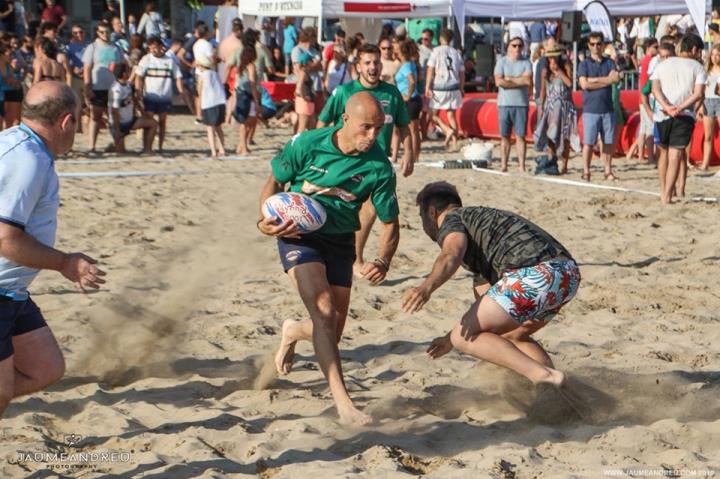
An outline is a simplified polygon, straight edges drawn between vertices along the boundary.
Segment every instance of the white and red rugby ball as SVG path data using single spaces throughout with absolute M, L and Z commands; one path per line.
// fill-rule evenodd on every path
M 325 209 L 318 201 L 304 194 L 292 192 L 281 192 L 267 198 L 262 206 L 262 213 L 265 218 L 273 217 L 277 218 L 277 223 L 279 224 L 287 220 L 293 220 L 302 233 L 309 233 L 317 230 L 322 227 L 325 223 L 327 216 Z

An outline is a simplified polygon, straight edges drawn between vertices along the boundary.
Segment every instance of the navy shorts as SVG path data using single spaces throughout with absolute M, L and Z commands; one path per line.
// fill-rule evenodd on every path
M 109 90 L 98 90 L 92 89 L 93 96 L 89 103 L 94 106 L 100 108 L 107 108 L 108 104 L 108 98 Z
M 13 355 L 14 351 L 12 341 L 12 337 L 21 335 L 46 326 L 48 326 L 40 310 L 34 302 L 29 298 L 24 301 L 15 301 L 4 296 L 0 296 L 0 361 L 4 360 Z
M 172 105 L 172 100 L 168 99 L 160 99 L 154 98 L 144 97 L 143 102 L 144 106 L 144 110 L 147 112 L 161 114 L 170 112 Z
M 209 108 L 201 110 L 202 121 L 204 125 L 211 126 L 221 126 L 225 121 L 226 112 L 225 105 L 223 104 Z
M 283 268 L 286 273 L 292 268 L 301 264 L 317 262 L 325 265 L 327 282 L 331 285 L 350 288 L 352 284 L 353 274 L 353 264 L 355 260 L 355 245 L 354 234 L 342 234 L 340 235 L 308 236 L 299 239 L 283 238 L 278 238 L 278 249 Z

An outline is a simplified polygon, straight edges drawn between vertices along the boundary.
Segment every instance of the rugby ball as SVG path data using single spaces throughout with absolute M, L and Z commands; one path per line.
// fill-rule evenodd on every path
M 302 233 L 309 233 L 317 230 L 323 226 L 326 220 L 327 216 L 325 209 L 318 201 L 304 194 L 291 192 L 281 192 L 267 198 L 262 206 L 262 213 L 265 218 L 273 217 L 277 218 L 277 225 L 287 220 L 293 220 Z

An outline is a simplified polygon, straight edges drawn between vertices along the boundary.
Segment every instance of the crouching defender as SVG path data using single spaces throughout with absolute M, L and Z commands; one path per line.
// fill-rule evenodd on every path
M 535 384 L 546 383 L 562 386 L 566 376 L 554 367 L 550 358 L 540 345 L 530 336 L 546 325 L 576 293 L 580 282 L 580 272 L 570 253 L 553 237 L 536 225 L 516 214 L 487 207 L 462 207 L 461 198 L 453 185 L 443 181 L 427 184 L 416 198 L 425 233 L 440 245 L 441 251 L 429 276 L 421 284 L 406 291 L 402 299 L 402 309 L 410 314 L 419 311 L 430 298 L 431 294 L 452 277 L 461 265 L 475 275 L 474 282 L 475 301 L 456 326 L 445 336 L 433 340 L 427 352 L 433 358 L 438 358 L 453 349 L 510 369 L 526 377 Z

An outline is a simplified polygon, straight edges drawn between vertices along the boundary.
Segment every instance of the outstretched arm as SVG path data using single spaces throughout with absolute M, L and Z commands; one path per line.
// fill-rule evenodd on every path
M 431 294 L 451 278 L 460 266 L 467 247 L 467 239 L 465 233 L 461 232 L 454 232 L 447 235 L 443 242 L 441 253 L 436 259 L 430 274 L 421 285 L 411 288 L 405 292 L 402 299 L 401 308 L 408 313 L 413 313 L 419 311 L 430 298 Z
M 102 277 L 106 273 L 97 267 L 95 260 L 81 253 L 65 253 L 43 244 L 38 241 L 19 227 L 9 225 L 4 223 L 0 223 L 0 255 L 15 263 L 31 268 L 55 270 L 74 283 L 78 289 L 84 292 L 88 289 L 98 289 L 100 284 L 105 283 Z

